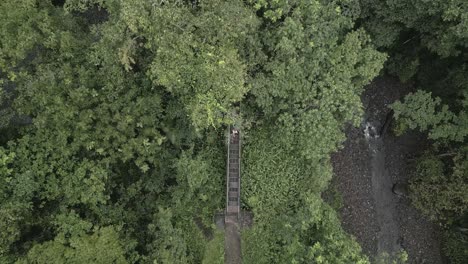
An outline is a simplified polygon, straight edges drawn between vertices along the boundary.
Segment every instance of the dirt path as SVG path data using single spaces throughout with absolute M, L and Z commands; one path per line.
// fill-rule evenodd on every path
M 387 106 L 413 89 L 408 85 L 403 85 L 396 80 L 388 77 L 383 77 L 375 80 L 367 89 L 362 98 L 366 111 L 365 119 L 361 128 L 347 127 L 347 139 L 342 150 L 332 156 L 335 177 L 332 184 L 342 193 L 344 205 L 340 212 L 344 228 L 357 238 L 365 253 L 373 257 L 382 252 L 396 252 L 401 248 L 407 251 L 409 258 L 408 263 L 442 263 L 440 254 L 439 235 L 437 228 L 417 212 L 406 198 L 400 198 L 392 193 L 392 186 L 396 183 L 406 182 L 411 174 L 411 168 L 407 161 L 407 157 L 416 155 L 424 150 L 425 141 L 424 136 L 413 133 L 407 134 L 401 137 L 394 137 L 391 133 L 382 138 L 377 136 L 372 127 L 379 129 L 382 125 L 389 110 Z
M 237 215 L 232 217 L 226 217 L 225 228 L 225 264 L 241 264 L 241 249 L 240 228 L 239 223 L 237 219 Z

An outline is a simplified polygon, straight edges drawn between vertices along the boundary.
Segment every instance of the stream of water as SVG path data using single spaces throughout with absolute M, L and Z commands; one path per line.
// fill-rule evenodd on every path
M 371 158 L 370 161 L 372 189 L 375 205 L 376 219 L 378 223 L 379 229 L 377 236 L 377 253 L 380 254 L 386 252 L 390 254 L 400 251 L 399 239 L 400 235 L 398 222 L 395 218 L 398 214 L 395 201 L 392 200 L 396 198 L 395 197 L 391 190 L 393 185 L 391 177 L 386 169 L 385 162 L 386 157 L 384 141 L 377 131 L 381 131 L 377 127 L 369 122 L 365 122 L 363 132 L 368 144 Z

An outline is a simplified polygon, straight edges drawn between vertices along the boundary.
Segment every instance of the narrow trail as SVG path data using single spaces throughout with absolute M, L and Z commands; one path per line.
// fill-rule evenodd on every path
M 239 222 L 235 216 L 226 216 L 225 225 L 225 264 L 241 264 L 241 248 L 240 229 Z

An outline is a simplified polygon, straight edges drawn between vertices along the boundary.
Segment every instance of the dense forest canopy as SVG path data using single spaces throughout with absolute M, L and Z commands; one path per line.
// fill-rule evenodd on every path
M 255 214 L 255 226 L 242 234 L 244 263 L 369 263 L 369 258 L 361 253 L 360 247 L 341 227 L 336 212 L 320 198 L 333 175 L 329 155 L 338 149 L 345 137 L 343 127 L 346 122 L 358 125 L 363 111 L 360 97 L 365 85 L 380 73 L 388 56 L 386 69 L 406 80 L 413 78 L 426 90 L 412 94 L 393 106 L 400 130 L 416 128 L 429 132 L 429 137 L 437 142 L 416 170 L 423 176 L 414 181 L 415 204 L 422 208 L 432 206 L 440 219 L 466 216 L 467 154 L 466 141 L 468 118 L 466 111 L 468 93 L 466 76 L 467 4 L 463 1 L 409 1 L 323 0 L 242 0 L 160 1 L 136 0 L 67 0 L 62 1 L 4 0 L 0 4 L 0 231 L 0 263 L 223 263 L 218 233 L 214 231 L 213 215 L 224 207 L 225 129 L 228 124 L 241 125 L 244 133 L 242 206 Z M 450 161 L 439 159 L 438 153 L 447 149 L 456 153 Z M 435 197 L 432 188 L 443 188 L 444 200 Z M 434 173 L 429 184 L 424 173 Z M 445 69 L 441 74 L 431 74 L 435 69 Z M 459 238 L 449 240 L 461 247 Z

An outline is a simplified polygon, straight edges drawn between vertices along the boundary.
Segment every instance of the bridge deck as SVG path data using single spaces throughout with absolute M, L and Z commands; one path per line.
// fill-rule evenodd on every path
M 231 128 L 230 131 L 228 151 L 227 186 L 226 192 L 227 196 L 226 205 L 226 214 L 240 214 L 240 136 L 239 131 Z
M 230 128 L 229 131 L 228 152 L 227 163 L 226 190 L 226 201 L 225 224 L 225 264 L 241 264 L 241 250 L 240 227 L 240 194 L 241 188 L 240 175 L 240 132 L 236 129 Z

